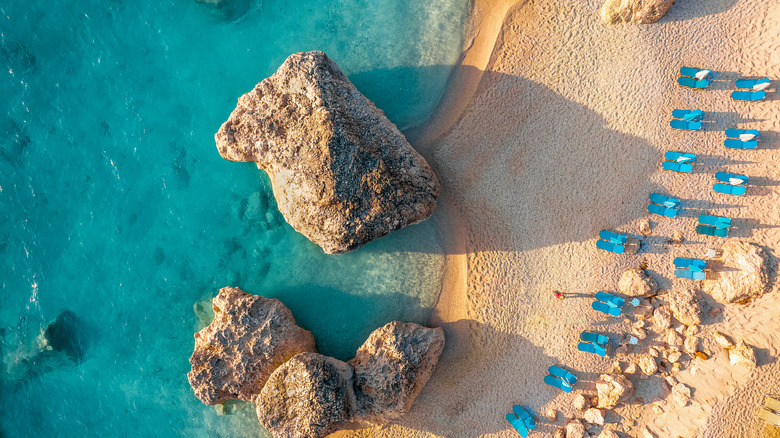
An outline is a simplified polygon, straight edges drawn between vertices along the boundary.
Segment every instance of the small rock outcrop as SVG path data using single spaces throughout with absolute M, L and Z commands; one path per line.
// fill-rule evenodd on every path
M 356 421 L 372 424 L 383 424 L 397 419 L 407 412 L 433 372 L 445 345 L 444 331 L 440 328 L 427 328 L 417 324 L 394 321 L 374 331 L 357 351 L 356 357 L 348 362 L 355 369 L 355 389 L 357 400 L 357 408 Z
M 657 286 L 654 280 L 641 268 L 635 268 L 624 271 L 618 283 L 618 289 L 620 293 L 631 297 L 649 295 L 653 293 L 657 290 Z
M 261 424 L 277 438 L 315 438 L 324 437 L 340 429 L 350 422 L 356 406 L 356 399 L 353 387 L 354 369 L 346 363 L 333 358 L 314 353 L 301 353 L 283 364 L 273 372 L 260 393 L 254 400 L 257 405 L 257 415 Z
M 675 0 L 606 0 L 603 5 L 601 11 L 601 17 L 605 24 L 613 25 L 623 23 L 629 23 L 646 24 L 653 23 L 661 19 Z
M 717 301 L 723 303 L 745 302 L 760 296 L 769 289 L 769 282 L 770 262 L 769 255 L 760 247 L 751 243 L 734 240 L 730 240 L 722 248 L 723 253 L 721 258 L 723 267 L 718 273 L 717 278 L 704 280 L 703 291 L 709 294 Z
M 237 106 L 214 137 L 221 157 L 233 161 L 252 161 L 268 173 L 279 209 L 289 224 L 329 254 L 348 252 L 398 229 L 427 219 L 436 207 L 440 185 L 430 166 L 409 144 L 403 135 L 372 102 L 360 93 L 336 64 L 321 51 L 291 54 L 275 74 L 259 83 L 254 89 L 240 98 Z
M 63 354 L 69 359 L 75 363 L 80 363 L 83 358 L 85 348 L 84 335 L 84 330 L 81 322 L 74 312 L 68 310 L 64 310 L 53 320 L 49 322 L 38 338 L 38 345 L 42 353 L 53 352 L 58 352 Z
M 616 375 L 604 374 L 599 377 L 603 381 L 596 384 L 598 398 L 598 403 L 597 407 L 603 409 L 613 409 L 619 402 L 623 401 L 629 397 L 633 390 L 633 386 L 629 380 L 623 375 Z
M 701 297 L 699 291 L 694 289 L 686 290 L 673 290 L 666 296 L 669 302 L 669 306 L 674 317 L 684 325 L 691 326 L 701 324 L 703 311 Z
M 253 400 L 260 392 L 271 373 L 283 363 L 299 353 L 316 351 L 313 335 L 308 331 L 296 325 L 292 315 L 287 307 L 277 300 L 249 294 L 237 288 L 224 287 L 213 300 L 214 320 L 206 327 L 195 334 L 195 348 L 190 360 L 192 368 L 188 375 L 188 379 L 197 397 L 207 405 L 213 405 L 229 399 Z

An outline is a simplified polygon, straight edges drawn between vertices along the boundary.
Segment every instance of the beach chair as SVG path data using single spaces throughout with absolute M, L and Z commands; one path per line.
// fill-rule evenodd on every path
M 675 258 L 673 262 L 675 267 L 682 268 L 690 269 L 690 267 L 694 267 L 700 271 L 706 269 L 706 262 L 705 260 L 686 258 Z
M 744 185 L 748 183 L 749 177 L 742 175 L 724 172 L 717 172 L 715 175 L 716 180 L 733 185 Z
M 595 344 L 587 342 L 580 342 L 578 345 L 578 350 L 584 352 L 597 354 L 602 357 L 606 356 L 606 351 L 605 347 Z
M 664 161 L 662 164 L 663 169 L 666 170 L 673 171 L 681 173 L 690 173 L 692 170 L 692 165 L 687 163 L 681 163 L 670 161 Z
M 698 80 L 694 78 L 682 76 L 677 79 L 678 85 L 685 87 L 697 89 L 703 89 L 707 87 L 710 83 L 709 81 L 702 79 L 703 80 Z
M 514 405 L 513 410 L 514 414 L 524 423 L 528 430 L 533 430 L 536 426 L 535 422 L 532 416 L 526 409 L 519 405 Z
M 690 121 L 690 122 L 682 120 L 670 120 L 670 126 L 675 129 L 684 130 L 700 130 L 703 124 L 699 121 Z
M 678 199 L 662 195 L 655 193 L 651 193 L 649 196 L 649 200 L 653 203 L 661 205 L 668 208 L 673 208 L 678 206 L 680 202 Z
M 771 85 L 770 79 L 766 78 L 759 79 L 739 79 L 735 81 L 735 87 L 741 89 L 762 90 L 766 88 Z
M 570 385 L 564 380 L 549 375 L 544 377 L 544 383 L 549 385 L 560 389 L 567 393 L 570 393 L 572 389 L 571 385 Z
M 597 292 L 595 296 L 596 299 L 614 307 L 622 307 L 625 302 L 623 298 L 617 296 L 602 292 Z
M 691 163 L 695 162 L 696 158 L 695 154 L 691 153 L 685 153 L 674 151 L 668 151 L 664 153 L 664 158 L 669 161 L 672 161 L 680 163 Z
M 764 407 L 765 407 L 774 411 L 780 413 L 780 400 L 774 398 L 768 395 L 765 395 L 764 404 L 763 402 Z
M 555 366 L 550 366 L 548 369 L 549 374 L 553 376 L 561 379 L 565 381 L 569 386 L 576 384 L 577 379 L 575 375 L 568 371 L 562 368 Z
M 595 333 L 589 332 L 582 332 L 580 335 L 580 340 L 597 344 L 604 346 L 609 343 L 609 339 L 606 336 Z
M 759 138 L 760 132 L 757 130 L 747 130 L 731 128 L 725 130 L 725 135 L 730 138 L 739 139 L 743 141 L 746 141 Z
M 698 79 L 708 79 L 711 75 L 711 71 L 707 69 L 698 69 L 684 66 L 680 68 L 680 76 L 686 76 Z
M 602 313 L 617 317 L 621 315 L 621 309 L 599 301 L 595 301 L 591 304 L 593 309 Z
M 744 195 L 746 192 L 746 187 L 743 185 L 735 185 L 727 184 L 717 183 L 713 185 L 713 190 L 719 193 L 733 195 Z
M 616 244 L 602 240 L 597 240 L 596 244 L 597 248 L 610 252 L 617 254 L 624 254 L 625 249 L 624 245 Z
M 728 237 L 728 229 L 724 228 L 718 228 L 713 226 L 705 225 L 696 225 L 696 233 L 713 237 Z
M 766 94 L 764 90 L 759 90 L 757 91 L 735 91 L 731 93 L 731 99 L 739 101 L 758 101 L 764 99 Z
M 527 428 L 523 422 L 517 417 L 512 413 L 507 413 L 505 418 L 520 435 L 520 436 L 524 438 L 528 436 L 529 432 Z
M 684 279 L 703 280 L 707 277 L 704 271 L 693 271 L 686 269 L 681 268 L 679 269 L 675 269 L 674 274 L 676 277 Z
M 780 415 L 765 407 L 760 407 L 756 416 L 760 419 L 776 427 L 780 427 Z
M 724 140 L 724 146 L 728 148 L 735 149 L 753 149 L 757 148 L 758 144 L 757 140 L 742 141 L 738 139 L 728 138 Z
M 693 110 L 689 110 L 675 109 L 672 113 L 672 117 L 675 119 L 681 119 L 687 122 L 694 121 L 698 121 L 703 118 L 704 112 L 700 109 Z
M 668 208 L 658 205 L 650 203 L 647 208 L 648 212 L 658 215 L 672 218 L 676 217 L 678 213 L 678 210 L 673 208 Z
M 603 230 L 599 232 L 599 238 L 615 244 L 620 244 L 622 245 L 626 243 L 628 238 L 627 236 L 622 234 L 616 233 L 607 230 Z
M 731 224 L 731 219 L 727 217 L 714 216 L 701 214 L 698 218 L 698 220 L 701 224 L 714 226 L 720 229 L 728 228 Z

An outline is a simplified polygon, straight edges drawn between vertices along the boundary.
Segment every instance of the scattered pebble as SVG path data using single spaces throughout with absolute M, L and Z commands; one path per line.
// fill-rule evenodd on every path
M 687 326 L 686 335 L 687 336 L 693 336 L 698 334 L 699 332 L 699 326 L 697 325 L 689 325 L 691 326 Z
M 567 438 L 566 435 L 567 435 L 566 430 L 565 428 L 561 427 L 562 428 L 557 428 L 554 433 L 554 438 Z
M 577 394 L 579 395 L 575 396 L 572 402 L 572 405 L 575 409 L 580 410 L 585 410 L 589 408 L 590 404 L 586 397 L 582 394 Z
M 549 422 L 553 423 L 557 421 L 557 417 L 558 411 L 554 408 L 551 407 L 547 409 L 546 414 L 547 419 L 548 417 Z
M 671 315 L 667 307 L 662 306 L 657 308 L 653 314 L 653 320 L 656 326 L 662 329 L 668 329 L 671 325 Z
M 649 376 L 657 372 L 658 368 L 655 358 L 649 355 L 644 355 L 639 358 L 638 363 L 639 367 L 641 368 L 643 373 Z
M 683 337 L 677 332 L 671 329 L 668 333 L 667 340 L 667 344 L 670 346 L 678 346 L 682 344 L 683 342 Z
M 640 438 L 656 438 L 655 434 L 654 434 L 645 426 L 643 426 L 640 431 Z
M 716 331 L 712 333 L 712 336 L 716 342 L 719 346 L 725 349 L 729 349 L 735 346 L 733 343 L 726 335 Z
M 659 404 L 655 403 L 652 405 L 652 409 L 655 414 L 659 415 L 663 413 L 664 412 L 662 408 Z
M 602 425 L 604 424 L 604 417 L 605 411 L 597 408 L 590 408 L 585 411 L 583 416 L 586 421 L 591 424 Z
M 587 433 L 583 423 L 578 419 L 574 419 L 567 424 L 565 432 L 565 438 L 581 438 L 590 437 Z
M 643 219 L 639 224 L 639 231 L 642 235 L 646 236 L 651 235 L 652 231 L 651 225 L 649 219 Z
M 681 351 L 674 350 L 670 352 L 669 352 L 667 356 L 667 360 L 673 364 L 676 364 L 680 359 L 682 355 Z
M 685 338 L 684 344 L 684 348 L 686 352 L 693 354 L 695 354 L 698 348 L 699 338 L 695 336 L 689 336 Z

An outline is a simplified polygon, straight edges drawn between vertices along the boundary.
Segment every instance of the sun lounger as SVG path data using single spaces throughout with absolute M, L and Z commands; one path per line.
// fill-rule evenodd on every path
M 728 148 L 735 149 L 753 149 L 757 148 L 758 144 L 758 140 L 742 141 L 738 139 L 728 138 L 724 140 L 724 146 Z
M 648 212 L 658 215 L 672 218 L 676 217 L 678 213 L 678 210 L 673 208 L 668 208 L 658 205 L 650 203 L 647 208 Z
M 580 351 L 597 354 L 603 357 L 606 355 L 606 349 L 599 345 L 587 342 L 580 342 L 578 345 L 578 350 Z
M 615 244 L 626 244 L 628 237 L 622 234 L 616 233 L 607 230 L 603 230 L 599 232 L 599 238 L 608 241 Z
M 668 208 L 673 208 L 678 206 L 680 202 L 678 199 L 655 193 L 651 193 L 649 196 L 649 200 L 653 203 L 658 204 L 664 206 Z
M 746 187 L 743 185 L 733 185 L 727 184 L 717 183 L 713 185 L 713 190 L 719 193 L 725 194 L 736 195 L 744 195 L 746 192 Z
M 567 384 L 572 385 L 576 384 L 577 379 L 575 375 L 568 371 L 562 368 L 555 366 L 550 366 L 548 369 L 549 374 L 553 376 L 564 380 Z
M 765 88 L 771 83 L 770 79 L 766 78 L 759 79 L 739 79 L 735 81 L 735 88 L 759 90 L 763 88 L 756 88 L 757 86 L 759 87 L 763 86 Z
M 780 415 L 764 407 L 760 407 L 756 417 L 776 427 L 780 427 Z
M 672 113 L 672 117 L 676 119 L 681 119 L 685 121 L 699 121 L 703 117 L 704 113 L 701 109 L 689 110 L 675 109 Z
M 560 389 L 567 393 L 571 393 L 572 387 L 567 382 L 561 379 L 549 375 L 544 377 L 544 383 L 549 385 Z
M 596 244 L 597 248 L 610 252 L 617 254 L 623 254 L 626 248 L 622 245 L 616 244 L 602 240 L 597 240 Z
M 583 332 L 580 334 L 580 338 L 582 341 L 595 343 L 604 346 L 609 343 L 609 339 L 606 336 L 595 333 L 589 332 Z
M 702 79 L 703 80 L 698 80 L 694 78 L 686 77 L 678 77 L 677 81 L 680 86 L 682 86 L 697 89 L 703 89 L 707 87 L 710 82 L 706 80 Z
M 600 301 L 613 305 L 615 307 L 622 307 L 625 302 L 623 298 L 617 296 L 602 292 L 596 292 L 595 298 Z
M 676 172 L 683 173 L 690 173 L 692 170 L 692 165 L 687 163 L 681 163 L 670 161 L 664 161 L 662 164 L 663 169 Z
M 523 422 L 512 413 L 507 413 L 505 418 L 520 435 L 520 436 L 524 438 L 528 436 L 529 432 L 527 428 Z
M 700 130 L 703 124 L 699 121 L 693 121 L 687 122 L 683 120 L 673 120 L 670 122 L 670 126 L 675 129 L 686 130 Z
M 757 91 L 735 91 L 731 93 L 731 99 L 739 101 L 758 101 L 764 99 L 766 94 L 764 90 L 759 90 Z
M 776 412 L 780 413 L 780 400 L 774 398 L 768 395 L 765 395 L 764 403 L 764 406 Z
M 695 154 L 691 153 L 685 153 L 674 151 L 667 151 L 664 155 L 665 159 L 669 161 L 674 161 L 680 163 L 691 163 L 695 162 L 696 158 Z
M 759 137 L 760 133 L 758 130 L 747 130 L 731 128 L 725 130 L 725 135 L 730 138 L 739 139 L 744 141 L 745 141 L 755 139 Z M 743 140 L 743 136 L 751 136 L 749 137 L 744 137 L 744 140 Z
M 715 175 L 716 179 L 721 182 L 728 183 L 732 185 L 743 185 L 748 183 L 749 179 L 747 176 L 743 175 L 736 174 L 724 172 L 717 172 Z M 732 183 L 732 181 L 742 181 L 735 184 Z
M 698 220 L 701 224 L 714 226 L 721 229 L 728 228 L 731 224 L 731 219 L 727 217 L 714 216 L 710 215 L 706 215 L 702 214 L 703 215 L 699 215 Z
M 705 69 L 699 69 L 684 66 L 680 68 L 680 76 L 686 76 L 699 79 L 708 79 L 711 75 L 711 70 Z
M 728 237 L 728 229 L 724 228 L 718 228 L 713 226 L 705 225 L 697 225 L 696 229 L 696 233 L 713 237 Z
M 698 259 L 684 258 L 675 258 L 673 262 L 675 267 L 681 268 L 685 268 L 687 269 L 693 266 L 698 268 L 698 270 L 702 270 L 706 268 L 706 261 Z
M 532 416 L 526 409 L 519 405 L 513 405 L 513 411 L 516 416 L 521 419 L 527 428 L 527 429 L 531 430 L 536 427 L 535 421 L 534 421 Z
M 617 307 L 614 307 L 599 301 L 595 301 L 591 304 L 593 309 L 602 313 L 617 317 L 621 315 L 621 309 Z
M 702 271 L 693 271 L 686 269 L 681 268 L 679 269 L 675 269 L 674 273 L 676 277 L 684 279 L 703 280 L 706 278 L 706 274 Z

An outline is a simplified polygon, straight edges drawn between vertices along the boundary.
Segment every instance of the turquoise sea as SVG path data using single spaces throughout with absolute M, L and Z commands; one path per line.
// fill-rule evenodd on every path
M 395 319 L 425 323 L 440 291 L 443 259 L 439 235 L 430 220 L 400 231 L 347 255 L 328 256 L 286 224 L 276 207 L 267 178 L 251 164 L 226 162 L 217 153 L 212 136 L 234 107 L 238 97 L 274 71 L 290 53 L 316 49 L 327 52 L 363 92 L 403 129 L 421 123 L 435 108 L 460 49 L 469 0 L 225 0 L 218 6 L 190 0 L 12 0 L 0 3 L 0 253 L 0 437 L 154 436 L 233 437 L 262 435 L 251 404 L 228 405 L 226 416 L 196 400 L 186 379 L 195 331 L 208 322 L 210 301 L 221 286 L 238 286 L 249 292 L 282 299 L 302 326 L 314 332 L 320 352 L 348 360 L 372 329 Z M 59 315 L 61 321 L 50 330 L 48 345 L 41 337 L 42 330 Z

